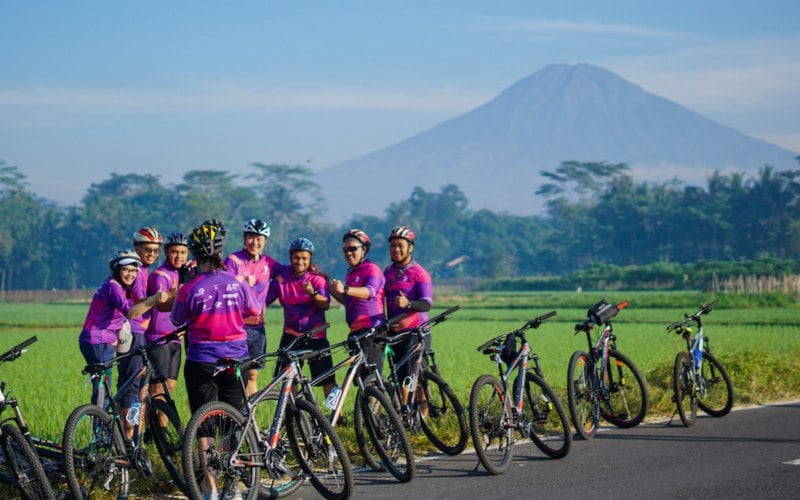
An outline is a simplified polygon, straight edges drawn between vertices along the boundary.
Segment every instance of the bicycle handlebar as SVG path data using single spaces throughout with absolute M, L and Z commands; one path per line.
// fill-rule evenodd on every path
M 501 343 L 507 336 L 512 335 L 520 336 L 525 329 L 532 328 L 538 328 L 546 320 L 556 315 L 556 311 L 552 311 L 531 320 L 530 320 L 520 328 L 513 331 L 496 336 L 478 347 L 477 351 L 482 352 L 491 345 Z
M 38 337 L 33 336 L 8 350 L 0 356 L 0 363 L 8 361 L 12 361 L 21 355 L 25 348 L 38 341 Z
M 717 299 L 707 305 L 700 304 L 700 308 L 697 312 L 691 315 L 684 314 L 684 319 L 678 321 L 673 323 L 666 327 L 667 332 L 669 332 L 684 325 L 688 322 L 693 321 L 699 324 L 701 316 L 710 313 L 713 309 L 720 301 Z

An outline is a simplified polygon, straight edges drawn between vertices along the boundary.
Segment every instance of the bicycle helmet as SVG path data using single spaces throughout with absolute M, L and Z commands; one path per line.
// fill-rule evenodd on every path
M 271 228 L 267 222 L 259 219 L 250 219 L 244 223 L 243 228 L 243 233 L 251 233 L 264 236 L 269 239 L 271 232 Z
M 393 239 L 400 238 L 407 240 L 409 243 L 413 244 L 415 240 L 415 233 L 411 229 L 406 226 L 399 225 L 392 229 L 388 238 L 389 242 Z
M 155 243 L 160 245 L 163 244 L 163 238 L 161 234 L 153 227 L 143 227 L 134 233 L 133 238 L 133 244 L 151 243 Z
M 189 237 L 189 250 L 196 259 L 207 258 L 221 254 L 226 232 L 224 226 L 221 221 L 214 219 L 207 220 L 193 230 Z
M 315 252 L 315 248 L 313 242 L 306 238 L 301 237 L 294 240 L 290 243 L 289 252 L 290 256 L 294 251 L 307 251 L 312 254 Z
M 343 241 L 349 238 L 353 238 L 359 241 L 365 248 L 368 251 L 371 245 L 371 241 L 367 234 L 363 230 L 357 229 L 352 229 L 343 235 Z
M 187 237 L 184 233 L 180 232 L 174 232 L 167 236 L 164 246 L 166 248 L 177 245 L 189 247 L 189 241 Z
M 123 266 L 134 264 L 138 267 L 143 265 L 140 256 L 134 251 L 130 249 L 118 250 L 109 263 L 109 267 L 112 272 Z

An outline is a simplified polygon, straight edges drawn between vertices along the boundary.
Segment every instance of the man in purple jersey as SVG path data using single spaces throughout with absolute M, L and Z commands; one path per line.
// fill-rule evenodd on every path
M 87 364 L 104 362 L 113 359 L 118 340 L 117 334 L 127 320 L 131 320 L 167 299 L 165 294 L 158 293 L 137 302 L 134 299 L 132 289 L 141 264 L 138 254 L 131 250 L 121 250 L 116 253 L 109 263 L 111 274 L 93 295 L 79 339 L 80 350 Z M 98 381 L 93 380 L 92 403 L 104 407 L 108 405 L 107 397 Z M 132 403 L 139 399 L 135 391 L 132 398 L 122 398 L 121 403 L 123 418 Z
M 246 281 L 240 281 L 224 267 L 221 256 L 225 234 L 224 224 L 216 220 L 209 220 L 194 229 L 189 236 L 189 250 L 197 262 L 199 275 L 179 288 L 171 314 L 172 323 L 177 326 L 189 323 L 186 338 L 187 345 L 184 374 L 190 407 L 192 412 L 208 401 L 219 400 L 238 408 L 242 401 L 241 389 L 234 375 L 227 372 L 214 376 L 216 362 L 223 358 L 249 359 L 249 355 L 243 318 L 261 313 L 262 306 Z
M 380 267 L 366 258 L 371 242 L 367 234 L 359 229 L 352 229 L 343 235 L 343 250 L 345 261 L 350 266 L 344 282 L 335 279 L 330 282 L 328 288 L 329 292 L 334 298 L 345 306 L 346 320 L 349 326 L 351 335 L 386 323 L 384 312 L 384 289 L 385 279 Z M 371 338 L 364 344 L 367 349 L 368 359 L 380 368 L 382 364 L 382 347 Z
M 407 226 L 397 226 L 392 229 L 388 238 L 389 244 L 389 253 L 392 263 L 384 269 L 386 303 L 387 315 L 391 318 L 406 313 L 405 317 L 392 328 L 397 332 L 406 331 L 427 321 L 433 302 L 432 280 L 428 272 L 412 258 L 415 241 L 415 233 Z M 408 336 L 401 342 L 394 345 L 395 359 L 400 359 L 419 343 L 416 336 Z M 405 364 L 398 368 L 398 375 L 403 381 L 413 373 L 411 365 Z M 407 384 L 404 383 L 402 393 L 404 405 L 407 397 Z M 417 397 L 425 397 L 420 390 Z M 420 363 L 419 357 L 411 363 Z
M 285 347 L 299 335 L 326 322 L 325 311 L 329 309 L 330 299 L 324 277 L 318 274 L 311 273 L 309 269 L 315 248 L 312 242 L 305 238 L 297 238 L 291 242 L 289 249 L 291 266 L 274 277 L 270 285 L 266 300 L 267 305 L 278 299 L 283 307 L 284 317 L 283 332 L 279 347 Z M 331 346 L 326 337 L 327 330 L 317 333 L 300 346 L 316 350 Z M 310 363 L 312 378 L 333 367 L 330 355 L 314 359 Z M 332 375 L 318 385 L 323 385 L 324 395 L 328 395 L 335 384 L 335 377 Z M 276 375 L 283 367 L 277 364 L 275 370 Z
M 145 335 L 146 342 L 155 341 L 172 332 L 175 328 L 170 318 L 170 314 L 179 285 L 179 271 L 188 261 L 188 238 L 182 232 L 175 232 L 168 236 L 163 246 L 165 258 L 164 262 L 149 275 L 148 282 L 148 293 L 154 293 L 160 291 L 168 293 L 170 297 L 168 301 L 151 310 L 151 315 Z M 182 347 L 180 341 L 178 340 L 153 348 L 151 355 L 154 367 L 165 377 L 170 392 L 174 392 L 181 362 Z M 163 392 L 162 384 L 158 383 L 150 384 L 150 395 L 156 397 Z
M 265 247 L 271 232 L 269 224 L 261 219 L 250 219 L 243 224 L 243 248 L 229 255 L 224 264 L 228 271 L 234 274 L 239 281 L 245 282 L 252 288 L 261 304 L 265 304 L 265 300 L 270 279 L 287 267 L 278 263 L 270 257 L 262 253 Z M 266 353 L 266 338 L 263 311 L 249 317 L 244 320 L 249 352 L 252 359 Z M 253 394 L 258 388 L 257 383 L 258 369 L 247 370 L 247 395 Z

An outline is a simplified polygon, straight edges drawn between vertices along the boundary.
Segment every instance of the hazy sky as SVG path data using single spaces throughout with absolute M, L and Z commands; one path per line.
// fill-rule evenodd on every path
M 718 122 L 800 153 L 800 1 L 577 1 L 573 2 L 440 0 L 418 1 L 132 1 L 128 2 L 0 0 L 0 161 L 21 168 L 34 192 L 61 203 L 76 204 L 91 184 L 107 179 L 112 172 L 159 174 L 165 184 L 176 183 L 190 169 L 221 169 L 247 174 L 250 162 L 304 164 L 320 169 L 375 151 L 479 106 L 522 78 L 552 63 L 590 63 L 609 69 L 647 91 L 673 100 Z

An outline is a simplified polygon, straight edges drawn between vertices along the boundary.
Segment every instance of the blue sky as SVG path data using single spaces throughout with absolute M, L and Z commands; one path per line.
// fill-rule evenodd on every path
M 200 1 L 72 2 L 3 0 L 0 7 L 0 161 L 19 167 L 34 192 L 61 203 L 76 204 L 91 184 L 108 178 L 111 173 L 152 173 L 171 185 L 191 169 L 222 169 L 247 175 L 251 162 L 305 164 L 320 169 L 372 152 L 483 104 L 520 79 L 552 63 L 591 63 L 608 69 L 650 92 L 665 97 L 723 124 L 800 153 L 800 1 L 581 1 L 571 2 L 442 0 L 438 1 L 272 1 L 220 2 Z

